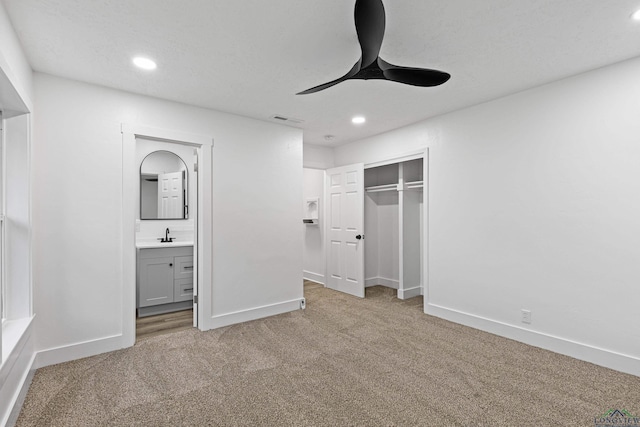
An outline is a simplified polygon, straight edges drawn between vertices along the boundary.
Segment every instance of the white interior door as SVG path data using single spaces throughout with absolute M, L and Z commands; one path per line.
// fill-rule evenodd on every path
M 355 164 L 327 170 L 326 202 L 328 207 L 327 224 L 327 287 L 359 297 L 364 297 L 364 234 L 364 164 Z
M 158 218 L 183 218 L 184 200 L 183 172 L 174 172 L 170 173 L 158 174 Z

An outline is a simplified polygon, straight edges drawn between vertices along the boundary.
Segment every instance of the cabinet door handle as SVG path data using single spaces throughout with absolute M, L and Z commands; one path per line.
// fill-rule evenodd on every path
M 173 263 L 169 263 L 169 267 L 173 267 Z
M 193 269 L 193 266 L 185 266 L 182 268 L 187 269 Z
M 189 289 L 184 289 L 184 292 L 192 292 L 193 290 L 193 288 L 187 288 Z

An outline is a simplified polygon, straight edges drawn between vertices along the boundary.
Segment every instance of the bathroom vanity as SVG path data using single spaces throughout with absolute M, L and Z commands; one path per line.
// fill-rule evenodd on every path
M 142 317 L 193 308 L 193 289 L 194 285 L 193 272 L 193 242 L 181 243 L 174 242 L 170 243 L 147 242 L 137 244 L 137 302 L 138 316 Z
M 193 236 L 194 216 L 189 214 L 189 194 L 194 196 L 193 188 L 189 188 L 188 168 L 183 158 L 173 151 L 157 150 L 149 153 L 141 160 L 139 177 L 140 189 L 140 200 L 139 222 L 136 226 L 137 272 L 136 282 L 136 306 L 139 318 L 148 316 L 193 308 L 194 291 Z M 198 206 L 194 198 L 192 206 Z M 138 148 L 143 146 L 136 142 Z

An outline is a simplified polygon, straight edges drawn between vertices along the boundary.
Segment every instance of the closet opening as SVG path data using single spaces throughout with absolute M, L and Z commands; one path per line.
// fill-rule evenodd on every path
M 407 299 L 423 295 L 424 275 L 423 271 L 424 247 L 424 158 L 418 158 L 400 162 L 365 168 L 364 173 L 365 194 L 364 199 L 364 259 L 365 288 L 380 286 L 395 290 L 399 299 Z

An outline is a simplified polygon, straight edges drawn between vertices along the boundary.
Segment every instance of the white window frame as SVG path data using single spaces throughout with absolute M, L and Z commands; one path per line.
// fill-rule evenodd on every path
M 5 266 L 5 205 L 6 207 L 5 198 L 5 181 L 6 183 L 5 174 L 6 169 L 5 158 L 5 124 L 2 112 L 0 110 L 0 317 L 1 321 L 0 326 L 3 325 L 6 320 L 7 309 L 6 304 L 6 293 Z
M 7 310 L 6 305 L 6 292 L 5 267 L 5 260 L 4 229 L 5 217 L 3 212 L 0 215 L 0 311 L 1 325 L 7 320 L 6 317 Z

